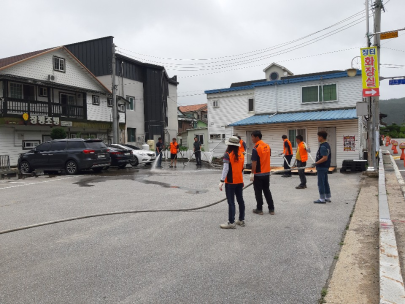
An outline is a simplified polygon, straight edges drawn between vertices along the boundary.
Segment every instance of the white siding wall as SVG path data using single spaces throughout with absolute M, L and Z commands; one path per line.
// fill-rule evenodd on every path
M 255 97 L 253 90 L 247 90 L 245 91 L 232 92 L 215 94 L 210 94 L 207 96 L 208 116 L 208 134 L 226 134 L 226 138 L 233 134 L 232 128 L 226 128 L 227 125 L 254 115 L 254 113 L 248 111 L 248 100 Z M 209 140 L 209 149 L 210 151 L 215 148 L 215 152 L 220 151 L 217 156 L 223 155 L 223 149 L 224 145 L 218 140 Z M 213 108 L 213 101 L 219 100 L 219 108 Z
M 234 127 L 234 132 L 238 133 L 245 141 L 251 140 L 250 138 L 246 138 L 246 131 L 261 130 L 263 136 L 263 140 L 270 145 L 272 151 L 271 164 L 273 166 L 281 166 L 283 162 L 283 158 L 277 155 L 283 151 L 283 142 L 281 137 L 285 134 L 288 135 L 288 130 L 296 128 L 306 128 L 307 132 L 307 140 L 306 142 L 311 149 L 311 156 L 315 159 L 318 147 L 317 134 L 319 127 L 336 127 L 336 155 L 337 167 L 340 168 L 344 159 L 359 159 L 361 155 L 360 139 L 359 135 L 358 120 L 347 120 L 349 121 L 315 122 L 302 123 L 280 124 L 259 125 L 246 127 Z M 343 136 L 347 136 L 352 135 L 356 136 L 356 151 L 345 152 L 343 148 Z M 312 164 L 312 160 L 309 156 L 308 165 Z M 295 158 L 296 149 L 294 149 L 294 156 L 292 162 L 294 162 Z
M 168 84 L 169 92 L 169 96 L 167 101 L 168 107 L 167 112 L 168 110 L 168 130 L 167 130 L 169 134 L 167 135 L 169 140 L 172 138 L 177 137 L 178 129 L 177 108 L 177 86 L 172 84 Z
M 108 107 L 107 104 L 107 97 L 102 95 L 99 95 L 100 99 L 100 104 L 98 105 L 93 105 L 92 102 L 92 94 L 88 92 L 87 97 L 87 119 L 91 121 L 98 121 L 111 122 L 112 120 L 112 107 Z M 119 113 L 120 118 L 119 122 L 121 123 L 125 123 L 125 113 Z
M 9 74 L 46 81 L 48 80 L 48 75 L 55 75 L 55 82 L 57 83 L 100 91 L 103 90 L 101 85 L 91 76 L 84 69 L 79 63 L 68 55 L 68 53 L 63 50 L 58 50 L 37 57 L 11 67 L 0 71 L 0 74 Z M 53 70 L 53 56 L 65 58 L 66 68 L 66 73 L 55 71 Z
M 285 112 L 299 111 L 320 110 L 334 108 L 355 107 L 357 102 L 362 102 L 362 85 L 360 76 L 355 77 L 350 77 L 322 80 L 324 81 L 311 81 L 293 84 L 287 84 L 274 86 L 256 87 L 254 92 L 256 109 L 256 114 L 264 113 Z M 303 86 L 320 85 L 337 84 L 338 97 L 338 101 L 336 102 L 312 103 L 302 104 L 301 94 Z

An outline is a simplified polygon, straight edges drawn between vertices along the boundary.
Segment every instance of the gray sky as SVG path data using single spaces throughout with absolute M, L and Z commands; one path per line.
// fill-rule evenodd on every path
M 0 49 L 0 58 L 36 50 L 112 35 L 119 51 L 140 60 L 150 60 L 166 66 L 170 76 L 178 75 L 180 96 L 195 94 L 201 95 L 179 97 L 179 105 L 207 102 L 203 90 L 229 87 L 232 82 L 244 81 L 264 78 L 263 69 L 273 62 L 283 65 L 296 74 L 300 74 L 334 70 L 344 70 L 350 67 L 351 59 L 360 54 L 359 47 L 365 47 L 365 21 L 317 42 L 311 40 L 344 26 L 349 26 L 365 15 L 359 15 L 327 30 L 302 40 L 273 50 L 269 48 L 303 37 L 330 26 L 355 14 L 364 9 L 364 0 L 291 0 L 287 1 L 273 0 L 204 0 L 138 1 L 72 0 L 68 2 L 32 0 L 1 0 L 1 10 L 6 13 L 2 15 L 2 25 L 8 25 L 2 33 L 3 43 Z M 380 75 L 387 77 L 405 75 L 405 30 L 399 33 L 399 38 L 382 41 L 381 63 L 404 65 L 398 69 L 382 66 Z M 405 9 L 405 0 L 386 0 L 386 11 L 382 16 L 382 31 L 405 28 L 403 16 Z M 405 86 L 389 86 L 387 80 L 381 82 L 381 99 L 405 97 Z M 312 42 L 312 44 L 290 51 L 285 49 Z M 171 60 L 167 58 L 188 59 L 206 59 L 220 57 L 224 58 L 205 60 Z M 313 55 L 334 51 L 338 52 L 317 56 Z M 192 67 L 194 72 L 183 71 Z M 370 18 L 371 27 L 374 21 Z

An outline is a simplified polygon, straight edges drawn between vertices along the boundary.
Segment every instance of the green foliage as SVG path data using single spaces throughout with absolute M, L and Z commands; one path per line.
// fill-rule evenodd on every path
M 188 151 L 188 148 L 184 146 L 180 146 L 180 149 L 178 150 L 183 151 Z
M 391 137 L 392 138 L 405 138 L 405 124 L 399 125 L 398 125 L 394 123 L 392 125 L 386 126 L 380 128 L 380 133 L 383 135 L 387 135 Z
M 55 128 L 53 128 L 50 135 L 52 139 L 65 139 L 67 136 L 66 132 L 63 128 L 57 127 Z

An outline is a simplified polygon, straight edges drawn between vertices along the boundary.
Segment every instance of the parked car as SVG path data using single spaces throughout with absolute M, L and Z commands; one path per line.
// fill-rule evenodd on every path
M 18 167 L 22 173 L 29 173 L 36 169 L 40 169 L 46 171 L 55 171 L 64 170 L 68 175 L 77 174 L 80 170 L 91 169 L 100 172 L 103 168 L 106 169 L 110 166 L 110 155 L 107 147 L 101 140 L 95 139 L 84 140 L 82 139 L 62 139 L 60 140 L 54 140 L 42 143 L 32 150 L 29 151 L 20 155 L 18 162 Z
M 136 166 L 139 164 L 150 164 L 154 162 L 156 158 L 156 154 L 155 153 L 151 151 L 143 150 L 133 145 L 127 144 L 112 144 L 111 147 L 118 147 L 124 149 L 131 149 L 133 154 L 133 158 L 130 163 L 132 166 Z
M 110 145 L 109 148 L 109 152 L 111 159 L 111 166 L 116 166 L 120 168 L 123 168 L 129 163 L 133 160 L 133 154 L 131 149 L 123 147 L 119 147 L 118 145 Z

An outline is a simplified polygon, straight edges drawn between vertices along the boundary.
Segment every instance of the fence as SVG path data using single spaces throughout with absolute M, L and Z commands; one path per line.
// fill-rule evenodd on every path
M 2 170 L 6 171 L 4 170 L 9 170 L 10 168 L 10 162 L 9 155 L 0 155 L 0 171 Z
M 194 153 L 193 150 L 188 150 L 186 151 L 180 151 L 178 154 L 178 158 L 195 159 Z M 210 152 L 201 151 L 201 160 L 204 161 L 211 163 L 213 158 L 213 154 L 214 153 Z M 162 152 L 163 159 L 170 159 L 170 151 L 166 150 Z

